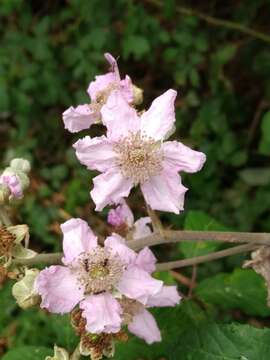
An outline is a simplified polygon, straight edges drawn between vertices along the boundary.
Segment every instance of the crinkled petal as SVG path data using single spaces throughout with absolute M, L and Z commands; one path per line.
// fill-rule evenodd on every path
M 174 171 L 170 171 L 165 169 L 158 175 L 154 176 L 148 181 L 142 184 L 141 187 L 146 202 L 150 205 L 152 209 L 156 210 L 167 211 L 173 212 L 177 214 L 184 209 L 184 196 L 187 188 L 182 185 L 180 176 Z
M 41 271 L 36 280 L 35 287 L 37 291 L 41 296 L 42 300 L 41 304 L 41 308 L 45 308 L 49 311 L 53 313 L 68 313 L 83 299 L 84 293 L 84 289 L 79 287 L 77 278 L 76 274 L 72 273 L 70 269 L 66 267 L 60 266 L 51 266 Z
M 128 227 L 132 227 L 134 223 L 134 218 L 133 214 L 131 210 L 124 199 L 123 199 L 120 204 L 115 209 L 111 209 L 108 214 L 108 223 L 116 227 L 126 224 Z
M 130 106 L 126 100 L 120 90 L 116 90 L 111 93 L 106 103 L 101 110 L 103 124 L 107 127 L 108 133 L 108 137 L 113 140 L 117 141 L 122 137 L 128 136 L 130 132 L 135 132 L 139 131 L 140 127 L 140 120 L 137 114 L 135 109 Z
M 90 82 L 89 86 L 87 90 L 88 93 L 92 101 L 96 101 L 98 96 L 99 96 L 100 92 L 104 91 L 110 85 L 113 83 L 118 82 L 119 80 L 114 72 L 109 72 L 103 75 L 99 75 L 95 77 L 95 81 Z
M 193 173 L 201 170 L 201 169 L 205 162 L 206 158 L 204 153 L 193 150 L 180 142 L 174 141 L 169 141 L 162 144 L 162 148 L 164 156 L 164 159 L 168 165 L 172 167 L 177 171 L 184 171 L 189 173 Z
M 126 244 L 126 242 L 124 238 L 123 238 L 119 235 L 115 233 L 114 232 L 111 236 L 107 237 L 104 243 L 104 244 L 106 248 L 110 248 L 112 253 L 118 254 L 123 264 L 128 265 L 133 264 L 135 261 L 137 255 L 136 252 L 129 248 Z
M 146 135 L 155 139 L 156 140 L 160 140 L 164 139 L 169 131 L 173 128 L 175 121 L 175 116 L 174 103 L 177 93 L 175 90 L 170 89 L 160 96 L 153 101 L 148 111 L 145 112 L 141 117 L 141 129 Z
M 147 225 L 151 223 L 151 218 L 149 217 L 143 217 L 139 219 L 134 223 L 134 226 L 133 239 L 135 239 L 151 235 L 152 232 L 150 227 Z
M 123 198 L 128 196 L 133 185 L 133 183 L 131 179 L 124 178 L 121 173 L 118 169 L 112 169 L 98 176 L 93 179 L 94 184 L 94 188 L 90 193 L 92 198 L 96 205 L 96 211 L 101 211 L 106 205 L 115 203 L 119 203 Z
M 155 279 L 149 275 L 149 273 L 141 269 L 137 266 L 131 266 L 123 273 L 122 277 L 116 287 L 119 291 L 121 293 L 127 297 L 138 301 L 145 305 L 150 297 L 158 293 L 162 289 L 163 282 Z
M 178 292 L 176 286 L 166 286 L 164 285 L 161 290 L 160 292 L 155 295 L 150 297 L 147 302 L 147 307 L 165 307 L 169 306 L 171 307 L 176 305 L 180 303 L 181 297 Z
M 107 293 L 101 293 L 103 294 L 93 295 L 87 296 L 85 300 L 80 303 L 80 307 L 83 311 L 82 315 L 87 320 L 86 326 L 86 330 L 91 333 L 115 333 L 120 331 L 121 325 L 121 316 L 122 310 L 118 302 L 111 294 Z
M 116 158 L 116 154 L 113 149 L 113 146 L 106 136 L 102 136 L 100 137 L 90 138 L 90 136 L 87 136 L 82 139 L 79 139 L 73 146 L 76 151 L 76 155 L 80 162 L 85 165 L 88 169 L 93 170 L 97 170 L 102 172 L 106 171 L 110 169 L 114 163 Z
M 63 115 L 63 121 L 66 129 L 73 133 L 79 132 L 79 131 L 90 128 L 91 125 L 100 117 L 100 113 L 95 110 L 91 105 L 86 104 L 84 105 L 80 105 L 74 108 L 73 106 L 69 107 L 68 109 L 64 111 Z
M 128 103 L 132 103 L 134 99 L 133 85 L 131 80 L 129 76 L 127 74 L 125 78 L 126 79 L 121 80 L 120 83 L 120 88 L 121 92 Z
M 120 81 L 120 77 L 118 65 L 116 59 L 109 53 L 105 53 L 104 56 L 111 66 L 111 73 L 112 71 L 115 75 L 115 78 L 119 81 Z
M 68 264 L 77 258 L 80 254 L 84 252 L 88 252 L 92 249 L 97 246 L 97 238 L 87 223 L 87 222 L 79 218 L 72 218 L 61 225 L 61 229 L 63 233 L 63 245 L 64 257 L 62 260 L 64 264 Z
M 145 310 L 144 310 L 133 317 L 133 321 L 128 325 L 128 330 L 135 335 L 140 338 L 141 338 L 147 342 L 147 344 L 151 344 L 155 342 L 160 342 L 161 340 L 161 336 L 160 331 L 157 325 L 156 321 L 153 316 L 149 311 Z
M 138 254 L 135 263 L 138 267 L 149 273 L 151 273 L 155 271 L 155 265 L 157 260 L 152 251 L 147 247 L 144 247 Z

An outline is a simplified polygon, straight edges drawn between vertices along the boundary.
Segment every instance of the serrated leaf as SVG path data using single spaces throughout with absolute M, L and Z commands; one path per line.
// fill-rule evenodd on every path
M 227 229 L 214 219 L 201 211 L 189 211 L 185 219 L 184 230 L 193 230 L 214 231 L 224 231 Z M 179 244 L 179 248 L 183 254 L 186 258 L 191 257 L 203 255 L 216 250 L 223 244 L 211 241 L 200 241 L 198 242 L 182 242 Z
M 229 274 L 220 273 L 210 278 L 201 281 L 195 290 L 196 295 L 204 302 L 216 305 L 219 309 L 228 310 L 239 309 L 249 315 L 253 315 L 265 317 L 270 315 L 270 309 L 267 305 L 266 299 L 267 297 L 267 292 L 263 278 L 252 270 L 250 269 L 236 269 L 233 273 Z

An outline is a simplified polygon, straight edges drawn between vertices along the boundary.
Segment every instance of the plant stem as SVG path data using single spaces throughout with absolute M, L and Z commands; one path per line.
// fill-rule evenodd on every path
M 157 264 L 156 269 L 158 271 L 165 271 L 177 268 L 189 266 L 202 263 L 211 261 L 225 257 L 254 250 L 257 246 L 253 244 L 244 244 L 246 245 L 241 245 L 224 250 L 215 252 L 205 255 L 192 258 L 188 259 L 168 262 L 162 263 Z
M 20 265 L 31 266 L 39 264 L 44 264 L 48 265 L 61 264 L 61 258 L 63 257 L 63 253 L 50 253 L 46 254 L 39 254 L 32 258 L 28 259 L 15 259 L 12 263 L 15 265 Z
M 128 242 L 129 247 L 136 250 L 140 249 L 146 246 L 151 246 L 168 243 L 172 243 L 184 241 L 198 242 L 199 241 L 212 241 L 234 243 L 249 243 L 261 245 L 266 245 L 270 246 L 270 233 L 260 233 L 238 232 L 230 232 L 208 231 L 195 231 L 167 230 L 163 230 L 163 234 L 158 233 L 154 233 L 146 237 L 134 240 Z
M 221 27 L 240 32 L 247 35 L 265 42 L 270 43 L 270 36 L 262 32 L 249 28 L 242 24 L 227 20 L 220 19 L 203 13 L 193 9 L 177 5 L 175 11 L 182 15 L 193 16 L 197 17 L 202 20 L 213 26 Z M 144 0 L 148 3 L 157 7 L 162 8 L 163 2 L 159 0 Z

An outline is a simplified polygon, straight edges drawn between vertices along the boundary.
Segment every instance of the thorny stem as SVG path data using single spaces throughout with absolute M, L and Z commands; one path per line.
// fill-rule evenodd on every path
M 252 250 L 260 245 L 266 245 L 270 246 L 270 234 L 268 233 L 219 232 L 213 231 L 182 231 L 164 230 L 165 239 L 160 233 L 154 233 L 154 234 L 140 239 L 129 241 L 129 247 L 137 250 L 146 246 L 175 242 L 188 241 L 203 241 L 207 240 L 232 243 L 249 243 L 247 244 L 238 246 L 228 249 L 216 252 L 203 256 L 196 257 L 189 259 L 182 260 L 159 264 L 157 266 L 157 270 L 169 270 L 175 268 L 193 265 L 217 259 L 235 254 Z M 31 266 L 37 264 L 44 264 L 48 265 L 61 263 L 62 253 L 53 253 L 51 254 L 40 254 L 31 259 L 20 260 L 16 259 L 13 264 Z
M 225 257 L 254 250 L 257 246 L 253 244 L 244 244 L 246 245 L 241 245 L 224 250 L 211 253 L 207 255 L 195 257 L 193 258 L 182 260 L 168 262 L 162 263 L 157 264 L 156 269 L 158 271 L 167 271 L 176 268 L 184 267 L 202 263 L 211 261 L 219 259 Z
M 249 28 L 242 24 L 227 20 L 220 19 L 203 13 L 193 9 L 177 5 L 175 11 L 182 15 L 194 16 L 204 21 L 209 24 L 214 26 L 221 27 L 240 32 L 247 35 L 265 42 L 270 43 L 270 36 L 262 32 Z M 160 8 L 163 6 L 163 2 L 159 0 L 145 0 L 150 4 Z

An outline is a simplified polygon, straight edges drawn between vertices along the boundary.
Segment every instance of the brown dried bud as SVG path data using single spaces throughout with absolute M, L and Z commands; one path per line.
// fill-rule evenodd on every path
M 10 255 L 12 249 L 15 243 L 16 237 L 15 235 L 10 232 L 6 226 L 1 226 L 0 229 L 0 257 L 2 256 L 6 256 Z
M 6 280 L 8 276 L 7 277 L 8 273 L 8 272 L 6 268 L 2 266 L 0 266 L 0 286 L 1 288 L 2 283 L 3 285 Z

